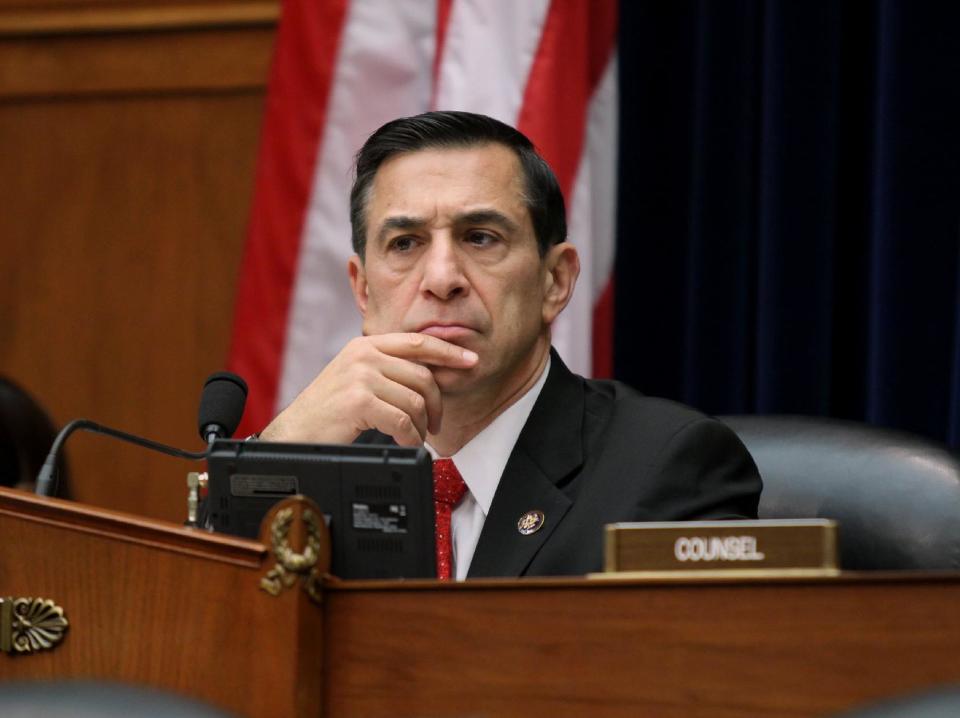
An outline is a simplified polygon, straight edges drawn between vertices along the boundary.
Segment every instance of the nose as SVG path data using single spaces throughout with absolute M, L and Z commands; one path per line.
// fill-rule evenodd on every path
M 462 260 L 451 237 L 433 238 L 423 258 L 423 270 L 421 290 L 425 293 L 445 301 L 456 297 L 465 294 L 469 285 L 463 270 Z

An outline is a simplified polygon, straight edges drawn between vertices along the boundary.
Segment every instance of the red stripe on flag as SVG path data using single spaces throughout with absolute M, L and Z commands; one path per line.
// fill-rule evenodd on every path
M 529 136 L 556 173 L 565 197 L 570 201 L 577 169 L 580 162 L 584 144 L 588 105 L 603 75 L 615 46 L 617 30 L 617 4 L 615 0 L 554 0 L 551 5 L 528 81 L 517 128 Z M 594 351 L 594 376 L 602 369 L 603 356 L 598 363 L 597 346 L 612 343 L 612 291 L 606 301 L 607 316 L 595 316 L 593 343 Z M 601 325 L 607 327 L 605 335 L 598 334 L 597 329 Z M 605 364 L 613 364 L 608 357 Z
M 273 416 L 280 378 L 290 305 L 306 211 L 333 78 L 339 42 L 346 15 L 347 0 L 285 0 L 271 68 L 256 174 L 252 211 L 238 285 L 228 367 L 246 378 L 251 390 L 238 435 L 249 434 L 263 427 Z
M 592 340 L 592 375 L 597 378 L 613 378 L 613 337 L 614 277 L 610 276 L 593 309 Z
M 447 31 L 449 23 L 453 0 L 437 0 L 437 17 L 435 51 L 432 74 L 433 82 L 430 105 L 430 109 L 436 109 L 436 99 L 439 82 L 439 75 L 441 66 Z
M 615 0 L 555 0 L 551 5 L 526 87 L 517 127 L 532 139 L 540 152 L 554 169 L 566 197 L 570 197 L 577 168 L 580 161 L 584 139 L 588 104 L 605 70 L 616 40 L 617 6 Z

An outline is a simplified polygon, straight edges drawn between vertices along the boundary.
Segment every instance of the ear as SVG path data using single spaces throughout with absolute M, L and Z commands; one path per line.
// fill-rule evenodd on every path
M 368 293 L 368 289 L 363 262 L 358 255 L 352 255 L 348 263 L 348 272 L 351 288 L 353 292 L 356 303 L 362 316 L 366 316 Z
M 575 247 L 567 241 L 550 247 L 543 260 L 544 276 L 544 295 L 542 313 L 544 323 L 548 325 L 552 323 L 569 302 L 572 296 L 580 270 L 579 256 Z

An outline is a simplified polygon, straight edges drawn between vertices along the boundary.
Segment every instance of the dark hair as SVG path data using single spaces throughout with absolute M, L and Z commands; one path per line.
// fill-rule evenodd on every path
M 57 433 L 52 422 L 40 404 L 24 389 L 8 378 L 0 376 L 0 486 L 28 485 L 35 480 Z M 60 490 L 57 495 L 67 499 L 69 493 L 66 489 L 68 483 L 65 459 L 61 458 L 59 473 Z
M 502 122 L 482 114 L 454 111 L 435 111 L 388 122 L 371 135 L 356 156 L 356 173 L 350 197 L 350 212 L 353 249 L 360 257 L 364 257 L 366 238 L 366 207 L 374 178 L 382 163 L 395 155 L 431 148 L 464 148 L 493 143 L 505 146 L 515 153 L 520 163 L 524 178 L 524 201 L 529 211 L 541 257 L 552 245 L 565 241 L 567 232 L 564 199 L 555 175 L 547 163 L 536 151 L 531 141 L 519 131 Z

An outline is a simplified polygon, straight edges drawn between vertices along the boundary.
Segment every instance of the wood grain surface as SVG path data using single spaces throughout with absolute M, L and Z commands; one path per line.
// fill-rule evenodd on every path
M 584 715 L 707 718 L 827 716 L 864 703 L 960 681 L 960 614 L 960 574 L 843 574 L 837 578 L 523 579 L 439 583 L 434 581 L 326 581 L 320 605 L 308 601 L 305 591 L 289 589 L 276 599 L 259 590 L 259 579 L 273 562 L 263 533 L 259 542 L 212 536 L 173 525 L 0 489 L 0 596 L 41 596 L 64 607 L 71 626 L 62 645 L 50 652 L 14 658 L 0 653 L 0 678 L 97 677 L 147 684 L 203 699 L 244 716 L 580 716 Z
M 823 716 L 870 701 L 960 680 L 960 617 L 955 609 L 960 596 L 960 577 L 849 577 L 831 580 L 630 582 L 528 581 L 399 588 L 341 586 L 326 593 L 327 663 L 325 716 L 654 716 L 666 718 L 733 718 Z
M 18 656 L 0 655 L 0 679 L 96 678 L 148 685 L 202 700 L 243 716 L 259 717 L 315 715 L 320 699 L 322 668 L 322 612 L 297 586 L 274 597 L 259 589 L 259 581 L 273 561 L 263 543 L 230 538 L 55 500 L 39 500 L 12 490 L 0 489 L 0 596 L 48 598 L 63 608 L 70 625 L 62 643 L 50 651 Z
M 252 191 L 254 165 L 278 4 L 258 2 L 139 2 L 62 0 L 25 3 L 0 0 L 0 185 L 4 282 L 0 282 L 0 372 L 22 385 L 45 406 L 58 426 L 80 416 L 188 449 L 199 449 L 195 415 L 204 376 L 225 367 L 235 288 Z M 179 522 L 186 513 L 186 472 L 197 466 L 100 437 L 77 434 L 66 444 L 75 497 L 91 504 Z

